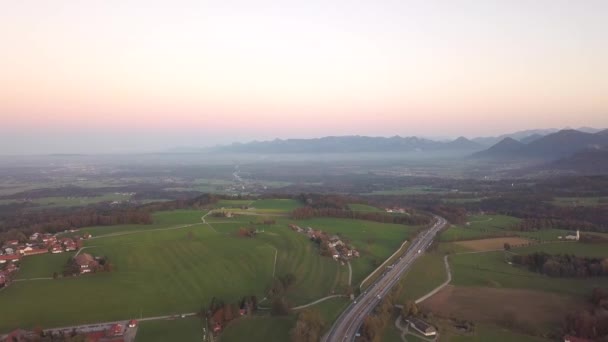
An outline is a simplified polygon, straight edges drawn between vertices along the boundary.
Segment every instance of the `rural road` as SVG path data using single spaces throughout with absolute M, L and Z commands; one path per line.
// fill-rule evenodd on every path
M 343 297 L 349 297 L 346 295 L 331 295 L 319 299 L 307 304 L 291 308 L 291 310 L 298 310 L 306 308 L 314 305 L 329 299 Z
M 452 279 L 451 269 L 448 260 L 448 255 L 444 255 L 444 262 L 446 270 L 447 277 L 446 281 L 425 295 L 417 299 L 415 302 L 417 304 L 429 298 L 438 292 L 450 283 Z
M 352 268 L 350 263 L 348 260 L 347 264 L 349 269 L 349 276 L 348 285 L 351 286 L 352 282 Z
M 435 222 L 432 227 L 418 235 L 411 243 L 405 254 L 394 263 L 392 268 L 387 271 L 354 301 L 349 306 L 338 318 L 328 333 L 323 337 L 322 341 L 326 342 L 349 341 L 354 341 L 356 334 L 365 318 L 374 308 L 389 292 L 394 285 L 399 281 L 401 276 L 413 263 L 416 259 L 432 242 L 435 236 L 440 230 L 444 228 L 447 222 L 444 218 L 435 215 Z
M 121 324 L 126 327 L 127 327 L 129 320 L 121 320 L 117 321 L 98 323 L 86 324 L 54 328 L 44 329 L 45 332 L 49 332 L 58 333 L 63 332 L 67 334 L 71 333 L 74 329 L 76 332 L 83 333 L 97 331 L 106 329 L 110 328 L 113 324 Z M 183 313 L 185 314 L 174 315 L 156 316 L 152 317 L 138 318 L 137 322 L 158 320 L 173 319 L 179 319 L 179 316 L 182 315 L 185 317 L 196 316 L 198 313 Z M 133 334 L 131 341 L 135 338 L 135 334 Z M 0 341 L 5 336 L 0 335 Z M 127 328 L 127 333 L 130 329 L 134 328 Z

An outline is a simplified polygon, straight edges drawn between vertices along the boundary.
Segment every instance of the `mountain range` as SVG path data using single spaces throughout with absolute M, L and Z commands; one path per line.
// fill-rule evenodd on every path
M 507 137 L 503 139 L 496 144 L 485 150 L 474 153 L 472 158 L 483 159 L 530 159 L 555 160 L 571 156 L 578 152 L 589 150 L 598 150 L 608 148 L 608 130 L 601 131 L 594 133 L 589 133 L 571 129 L 563 130 L 541 137 L 537 137 L 526 143 Z
M 406 137 L 394 136 L 389 138 L 383 137 L 351 136 L 330 136 L 321 138 L 307 139 L 277 139 L 270 141 L 256 141 L 248 143 L 235 143 L 231 145 L 215 147 L 215 151 L 224 152 L 247 153 L 353 153 L 376 152 L 420 152 L 443 151 L 479 151 L 485 147 L 464 137 L 460 137 L 452 141 L 437 141 L 416 137 Z

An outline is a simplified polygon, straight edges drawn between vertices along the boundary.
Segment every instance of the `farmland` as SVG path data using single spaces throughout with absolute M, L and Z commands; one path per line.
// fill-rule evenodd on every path
M 21 264 L 21 269 L 17 274 L 16 279 L 38 278 L 47 277 L 52 277 L 54 272 L 61 273 L 69 258 L 75 254 L 73 251 L 68 253 L 34 255 L 23 258 Z
M 440 253 L 426 253 L 415 261 L 415 262 L 411 268 L 402 278 L 400 282 L 402 286 L 402 291 L 400 295 L 400 302 L 404 302 L 407 300 L 415 300 L 429 292 L 441 284 L 446 280 L 446 275 L 443 257 Z
M 519 321 L 536 328 L 547 329 L 562 322 L 564 313 L 584 308 L 584 303 L 579 298 L 553 293 L 523 289 L 447 286 L 420 305 L 423 309 L 431 311 L 435 314 L 443 317 L 463 319 L 488 324 L 503 324 L 506 316 L 516 317 Z
M 358 284 L 387 258 L 399 248 L 402 242 L 410 237 L 415 231 L 415 227 L 396 224 L 385 224 L 368 221 L 331 218 L 316 218 L 305 220 L 297 221 L 297 223 L 303 226 L 310 226 L 316 229 L 320 229 L 329 233 L 342 235 L 348 241 L 358 249 L 361 254 L 360 258 L 355 259 L 351 262 L 353 271 L 353 284 Z
M 555 197 L 552 203 L 559 206 L 596 206 L 602 204 L 608 204 L 608 197 Z
M 202 337 L 202 324 L 199 317 L 188 317 L 183 319 L 147 321 L 141 322 L 140 321 L 136 337 L 135 342 L 163 342 L 172 340 L 177 341 L 200 341 Z
M 466 254 L 454 255 L 449 258 L 453 274 L 452 284 L 460 286 L 467 286 L 529 289 L 552 292 L 581 297 L 588 295 L 594 287 L 608 286 L 608 279 L 599 277 L 582 279 L 572 278 L 552 278 L 536 273 L 531 272 L 524 268 L 514 266 L 507 263 L 505 253 L 500 252 L 488 252 L 481 254 Z M 552 250 L 557 251 L 552 245 L 557 245 L 564 248 L 568 243 L 562 244 L 544 244 L 513 250 L 516 254 L 528 251 Z M 592 248 L 598 256 L 602 246 Z
M 548 340 L 518 333 L 493 325 L 483 324 L 477 324 L 475 331 L 471 334 L 464 335 L 453 333 L 449 333 L 445 335 L 446 341 L 453 342 L 484 342 L 488 341 L 499 342 L 510 342 L 514 341 L 523 342 L 547 342 Z
M 95 204 L 103 202 L 126 201 L 132 197 L 128 194 L 106 194 L 101 196 L 81 197 L 45 197 L 29 200 L 29 202 L 38 206 L 46 209 L 54 207 L 71 207 L 86 206 L 91 204 Z M 16 200 L 8 200 L 0 200 L 0 204 L 7 204 L 20 202 Z
M 467 240 L 487 237 L 511 235 L 518 233 L 509 229 L 520 220 L 513 217 L 501 215 L 477 215 L 470 217 L 468 224 L 452 226 L 440 234 L 440 241 L 448 241 Z
M 242 318 L 230 323 L 222 334 L 221 338 L 222 342 L 230 342 L 251 341 L 255 342 L 272 341 L 289 341 L 289 333 L 295 323 L 296 319 L 295 315 L 291 315 L 286 317 L 279 317 L 263 316 Z
M 348 285 L 348 268 L 326 257 L 319 256 L 317 248 L 305 235 L 293 232 L 287 226 L 288 218 L 278 217 L 276 224 L 256 226 L 262 231 L 254 238 L 237 237 L 238 229 L 260 219 L 259 217 L 238 215 L 233 218 L 217 218 L 208 216 L 210 225 L 203 224 L 200 217 L 207 212 L 198 210 L 178 210 L 154 213 L 154 223 L 149 225 L 131 225 L 84 228 L 79 232 L 91 232 L 95 238 L 85 241 L 86 252 L 96 256 L 106 256 L 113 266 L 112 272 L 102 272 L 81 277 L 47 280 L 15 282 L 0 293 L 0 306 L 18 308 L 8 317 L 0 321 L 0 331 L 6 331 L 13 327 L 54 326 L 181 313 L 197 311 L 214 296 L 233 302 L 245 295 L 256 295 L 261 299 L 274 273 L 278 276 L 293 272 L 297 282 L 285 293 L 290 305 L 300 305 L 332 293 L 340 293 Z M 352 261 L 354 284 L 364 278 L 374 267 L 374 262 L 380 262 L 387 257 L 414 231 L 414 227 L 345 219 L 318 218 L 297 222 L 333 233 L 341 233 L 361 250 L 362 257 Z M 20 277 L 51 277 L 53 270 L 61 271 L 68 254 L 25 257 Z M 325 317 L 334 320 L 344 301 L 329 301 L 318 305 Z M 53 308 L 53 314 L 41 314 L 39 308 Z M 279 210 L 290 208 L 294 203 L 281 202 Z M 261 203 L 268 208 L 280 202 Z
M 505 237 L 501 238 L 494 238 L 474 240 L 457 241 L 453 243 L 456 245 L 462 246 L 472 251 L 487 251 L 503 249 L 505 244 L 508 244 L 513 247 L 527 245 L 531 243 L 531 241 L 523 238 L 515 237 Z

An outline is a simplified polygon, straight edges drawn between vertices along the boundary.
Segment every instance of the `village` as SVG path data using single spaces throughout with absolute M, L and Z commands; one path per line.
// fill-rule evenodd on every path
M 320 230 L 316 230 L 310 227 L 302 228 L 294 224 L 289 224 L 289 228 L 298 233 L 305 234 L 310 240 L 319 244 L 319 250 L 321 255 L 330 256 L 335 260 L 343 264 L 355 257 L 359 257 L 360 253 L 352 246 L 342 241 L 338 235 L 330 235 Z
M 10 284 L 13 274 L 18 271 L 21 259 L 29 256 L 49 253 L 54 254 L 75 251 L 82 247 L 82 240 L 92 238 L 91 234 L 85 234 L 72 237 L 60 237 L 60 235 L 67 233 L 75 233 L 77 230 L 71 230 L 58 234 L 42 233 L 33 233 L 27 240 L 27 242 L 16 240 L 7 240 L 0 249 L 0 289 Z M 83 253 L 74 258 L 74 261 L 78 267 L 79 274 L 88 273 L 94 269 L 96 262 L 92 256 Z

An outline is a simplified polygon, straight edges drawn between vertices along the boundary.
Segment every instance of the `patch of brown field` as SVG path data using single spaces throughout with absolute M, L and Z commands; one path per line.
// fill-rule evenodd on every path
M 492 250 L 503 249 L 505 243 L 509 243 L 513 247 L 521 245 L 527 245 L 531 241 L 525 238 L 515 237 L 502 237 L 498 238 L 493 238 L 476 240 L 458 241 L 453 243 L 470 249 L 474 251 L 487 251 Z
M 562 322 L 567 313 L 585 308 L 586 304 L 582 300 L 572 297 L 558 294 L 522 289 L 492 288 L 480 287 L 460 287 L 449 285 L 419 305 L 422 309 L 431 311 L 436 315 L 448 318 L 454 318 L 470 320 L 476 322 L 484 322 L 496 324 L 504 323 L 506 317 L 511 316 L 520 321 L 539 326 L 551 324 L 558 324 Z

